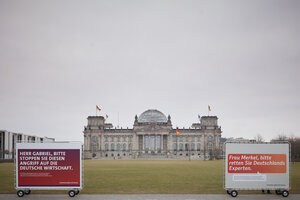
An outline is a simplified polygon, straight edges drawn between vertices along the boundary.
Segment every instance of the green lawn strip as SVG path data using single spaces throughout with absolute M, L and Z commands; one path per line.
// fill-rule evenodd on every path
M 121 160 L 84 160 L 84 188 L 82 193 L 89 194 L 224 194 L 223 183 L 223 161 L 151 161 L 135 160 L 131 161 Z M 14 186 L 14 163 L 0 163 L 0 193 L 16 193 Z M 290 193 L 300 193 L 300 163 L 291 164 L 291 175 L 292 188 Z M 66 191 L 44 191 L 36 190 L 32 193 L 58 193 L 56 194 L 66 193 Z M 247 193 L 260 193 L 260 191 L 239 191 L 240 194 Z

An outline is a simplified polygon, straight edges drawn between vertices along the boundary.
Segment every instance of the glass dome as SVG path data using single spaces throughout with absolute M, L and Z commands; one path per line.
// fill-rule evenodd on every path
M 167 117 L 161 112 L 157 110 L 153 109 L 150 109 L 144 112 L 139 116 L 138 121 L 140 123 L 167 123 Z

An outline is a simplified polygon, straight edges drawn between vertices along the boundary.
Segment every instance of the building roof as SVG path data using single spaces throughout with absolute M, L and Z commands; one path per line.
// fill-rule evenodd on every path
M 138 118 L 138 122 L 141 123 L 167 123 L 167 117 L 161 112 L 157 110 L 153 109 L 150 109 L 146 111 L 141 114 Z

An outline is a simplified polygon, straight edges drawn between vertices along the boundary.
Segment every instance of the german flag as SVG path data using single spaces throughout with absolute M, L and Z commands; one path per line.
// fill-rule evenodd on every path
M 96 108 L 98 111 L 102 111 L 101 110 L 96 104 Z
M 178 128 L 176 128 L 177 135 L 180 135 L 180 132 Z

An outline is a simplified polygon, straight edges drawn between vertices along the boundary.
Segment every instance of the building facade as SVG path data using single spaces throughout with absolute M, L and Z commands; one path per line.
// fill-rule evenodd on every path
M 86 159 L 94 158 L 103 159 L 209 159 L 214 158 L 222 154 L 220 149 L 221 127 L 218 126 L 218 118 L 215 116 L 205 116 L 201 117 L 200 122 L 192 124 L 191 128 L 185 129 L 183 128 L 179 129 L 180 135 L 177 134 L 176 128 L 173 129 L 170 114 L 167 118 L 161 111 L 151 109 L 142 113 L 139 117 L 135 116 L 133 128 L 129 129 L 120 129 L 115 127 L 111 124 L 105 123 L 105 120 L 103 116 L 88 116 L 88 125 L 84 127 L 84 155 Z
M 56 140 L 52 138 L 51 138 L 28 135 L 21 133 L 15 133 L 8 131 L 4 130 L 0 130 L 0 160 L 7 159 L 14 159 L 15 155 L 16 144 L 17 142 L 36 143 L 40 143 L 53 142 Z

